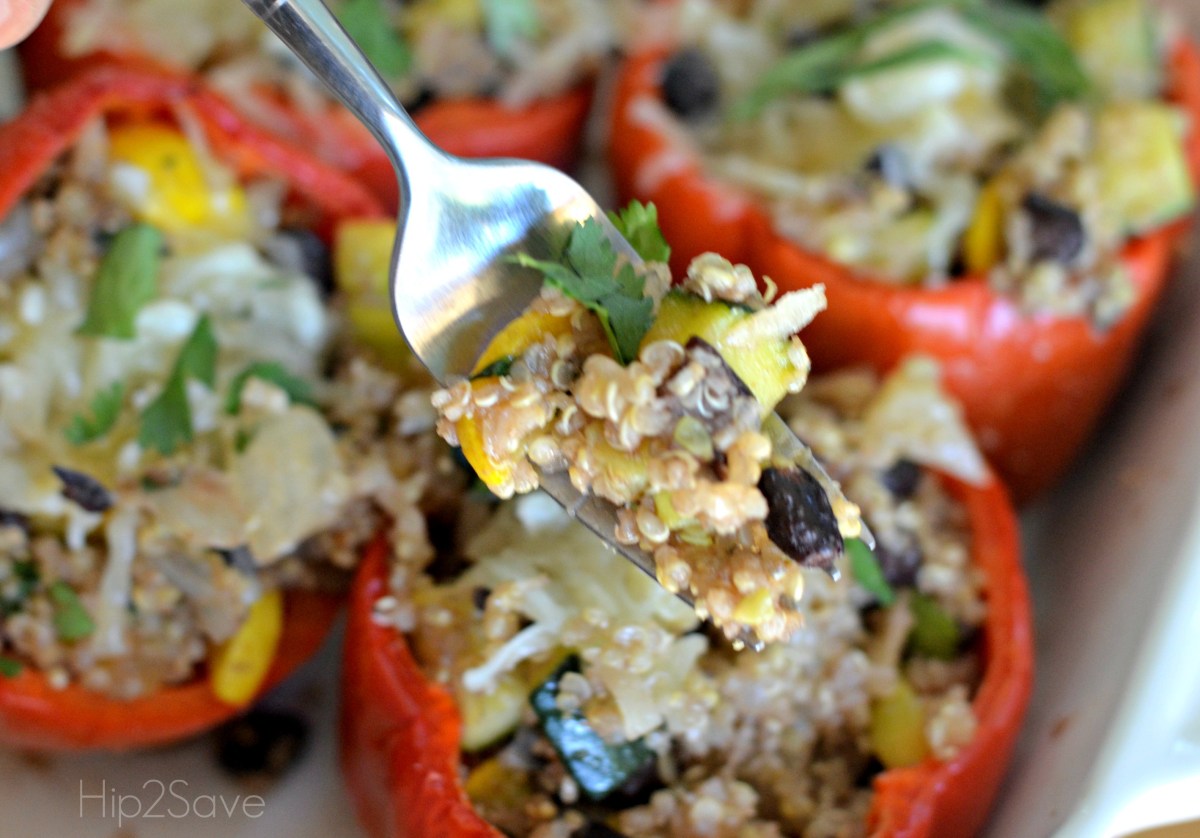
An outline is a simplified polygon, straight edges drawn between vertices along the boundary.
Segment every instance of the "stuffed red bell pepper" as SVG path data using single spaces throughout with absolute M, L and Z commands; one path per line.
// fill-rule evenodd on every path
M 567 168 L 576 159 L 591 98 L 591 79 L 599 63 L 615 45 L 632 3 L 595 0 L 479 0 L 402 3 L 397 0 L 342 0 L 333 9 L 434 143 L 454 154 L 473 157 L 519 157 Z M 377 143 L 251 14 L 218 1 L 117 3 L 106 0 L 60 0 L 21 51 L 26 78 L 35 88 L 53 83 L 95 63 L 119 63 L 201 73 L 253 120 L 356 175 L 393 208 L 397 199 L 394 173 Z
M 1161 292 L 1172 248 L 1194 203 L 1194 184 L 1200 173 L 1200 62 L 1193 48 L 1168 30 L 1141 0 L 1059 0 L 1043 13 L 1005 3 L 884 4 L 851 16 L 837 5 L 677 4 L 673 46 L 648 49 L 627 62 L 619 79 L 611 131 L 611 159 L 620 195 L 657 203 L 680 266 L 703 249 L 716 249 L 788 289 L 824 283 L 830 308 L 805 334 L 817 370 L 864 363 L 883 371 L 909 352 L 929 353 L 944 361 L 947 388 L 962 401 L 983 449 L 1018 499 L 1026 499 L 1061 476 L 1094 427 L 1131 362 L 1134 347 Z
M 324 639 L 363 544 L 389 521 L 397 550 L 416 512 L 401 487 L 421 461 L 414 448 L 391 431 L 401 379 L 374 364 L 340 309 L 354 310 L 354 291 L 331 303 L 329 238 L 339 223 L 384 217 L 382 207 L 360 184 L 242 119 L 222 98 L 191 80 L 108 68 L 94 71 L 35 99 L 24 113 L 0 130 L 0 419 L 0 743 L 38 749 L 124 749 L 173 741 L 204 730 L 239 712 L 306 659 Z
M 972 836 L 981 826 L 1016 738 L 1032 679 L 1031 619 L 1012 506 L 974 447 L 957 407 L 940 392 L 936 362 L 914 357 L 881 381 L 866 371 L 816 378 L 778 409 L 836 479 L 874 533 L 875 547 L 850 536 L 831 565 L 803 568 L 786 607 L 802 615 L 788 635 L 755 652 L 707 622 L 612 551 L 541 494 L 524 496 L 497 506 L 462 500 L 453 533 L 434 562 L 389 559 L 381 548 L 369 550 L 353 589 L 343 674 L 342 759 L 348 785 L 368 833 L 379 836 L 618 836 L 801 835 Z M 530 427 L 522 388 L 546 375 L 560 385 L 602 374 L 612 375 L 609 402 L 632 397 L 621 382 L 652 361 L 600 363 L 572 356 L 576 346 L 602 352 L 603 341 L 564 340 L 556 320 L 583 317 L 535 308 L 497 336 L 480 362 L 505 349 L 470 382 L 497 380 L 515 398 L 475 401 L 508 415 L 482 418 L 485 451 L 490 429 Z M 756 392 L 783 368 L 736 352 L 770 354 L 735 329 L 738 322 L 768 336 L 767 321 L 719 300 L 687 302 L 671 296 L 655 307 L 650 355 L 669 355 L 670 334 L 727 356 L 745 373 L 744 392 Z M 669 532 L 726 558 L 735 616 L 753 624 L 777 605 L 775 591 L 739 569 L 744 563 L 700 520 L 688 520 L 689 490 L 662 491 L 636 509 L 642 533 Z M 675 418 L 674 470 L 687 473 L 700 436 L 729 419 L 718 366 L 684 359 L 685 377 L 698 377 L 703 410 L 684 398 L 673 412 L 670 395 L 690 392 L 682 378 L 637 390 L 642 419 L 664 410 Z M 576 423 L 554 388 L 546 397 L 562 421 L 539 435 L 539 447 L 557 444 L 578 468 L 618 479 L 629 470 L 613 463 L 624 418 L 601 440 Z M 817 520 L 798 511 L 830 505 L 825 489 L 806 484 L 788 505 L 797 538 L 816 535 Z M 574 286 L 566 274 L 541 266 L 557 279 L 542 300 L 552 307 Z M 673 311 L 682 305 L 707 338 L 688 340 Z M 608 322 L 617 335 L 627 328 L 630 305 L 612 306 Z M 762 477 L 781 481 L 797 473 L 774 460 Z M 469 462 L 488 464 L 464 439 L 464 417 L 457 437 Z M 575 270 L 600 270 L 569 243 Z M 529 339 L 530 323 L 539 323 L 555 340 Z M 729 281 L 749 274 L 725 263 Z

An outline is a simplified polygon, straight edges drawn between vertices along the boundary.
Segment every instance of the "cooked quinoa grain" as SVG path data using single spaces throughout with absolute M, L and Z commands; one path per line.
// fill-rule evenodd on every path
M 494 338 L 470 379 L 458 379 L 433 395 L 441 437 L 460 448 L 488 487 L 502 498 L 537 488 L 540 473 L 566 472 L 578 491 L 604 499 L 619 508 L 615 539 L 653 554 L 662 586 L 694 597 L 697 611 L 738 642 L 771 642 L 797 630 L 805 565 L 832 568 L 846 538 L 860 534 L 856 507 L 826 495 L 830 487 L 793 464 L 780 462 L 762 421 L 780 398 L 803 388 L 810 362 L 796 332 L 825 306 L 822 288 L 781 295 L 761 294 L 750 270 L 708 253 L 693 261 L 681 286 L 669 292 L 665 265 L 651 262 L 641 267 L 646 316 L 635 356 L 621 361 L 618 314 L 598 315 L 568 287 L 549 282 L 525 313 Z M 613 262 L 614 273 L 628 272 L 633 283 L 635 268 Z M 589 228 L 581 225 L 572 236 L 586 237 Z

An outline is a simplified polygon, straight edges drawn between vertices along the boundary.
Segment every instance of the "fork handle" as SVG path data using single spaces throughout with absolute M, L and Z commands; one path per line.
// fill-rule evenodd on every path
M 401 202 L 407 206 L 409 190 L 408 173 L 433 162 L 430 158 L 443 156 L 442 152 L 424 137 L 389 87 L 322 0 L 243 0 L 246 6 L 266 24 L 332 91 L 374 135 L 391 158 L 399 179 Z

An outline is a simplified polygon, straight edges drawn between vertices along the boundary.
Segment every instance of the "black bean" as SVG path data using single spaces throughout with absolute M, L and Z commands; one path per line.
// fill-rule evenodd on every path
M 1077 257 L 1084 247 L 1086 236 L 1080 215 L 1073 209 L 1035 192 L 1029 192 L 1020 204 L 1031 222 L 1032 255 L 1035 261 L 1050 260 L 1063 264 L 1068 264 Z
M 752 398 L 753 393 L 724 359 L 716 348 L 702 338 L 694 335 L 686 343 L 685 348 L 689 356 L 695 353 L 702 353 L 706 356 L 705 360 L 721 368 L 738 394 Z
M 220 766 L 233 775 L 239 777 L 253 777 L 273 780 L 281 776 L 297 762 L 307 744 L 309 731 L 308 723 L 300 717 L 288 712 L 264 709 L 253 709 L 244 715 L 223 725 L 215 731 L 216 758 Z
M 898 188 L 907 188 L 911 181 L 907 157 L 902 148 L 893 144 L 883 144 L 875 149 L 865 164 L 866 171 L 879 177 L 887 183 Z
M 918 546 L 914 543 L 910 542 L 898 546 L 890 545 L 879 539 L 873 552 L 885 579 L 893 587 L 911 587 L 916 584 L 917 574 L 922 564 L 923 556 Z
M 843 551 L 844 543 L 828 497 L 816 479 L 800 468 L 785 469 L 767 468 L 763 472 L 758 485 L 768 503 L 768 513 L 765 523 L 769 537 L 783 551 L 802 565 L 832 570 L 835 560 Z
M 86 474 L 59 466 L 52 466 L 53 471 L 63 484 L 62 495 L 87 511 L 99 513 L 111 508 L 114 501 L 113 496 L 100 482 Z
M 901 500 L 911 498 L 917 487 L 922 473 L 920 467 L 914 462 L 905 458 L 901 458 L 880 475 L 880 479 L 885 488 L 895 497 Z
M 291 226 L 282 228 L 262 245 L 267 257 L 281 268 L 301 273 L 311 278 L 323 297 L 328 297 L 334 290 L 332 259 L 329 249 L 321 238 L 309 229 Z
M 697 49 L 687 48 L 676 53 L 667 63 L 664 69 L 662 81 L 662 93 L 667 106 L 676 114 L 686 119 L 701 117 L 712 111 L 718 103 L 720 96 L 719 78 L 715 66 L 705 54 Z
M 4 509 L 0 509 L 0 529 L 9 528 L 14 528 L 19 529 L 29 536 L 31 523 L 29 518 L 25 515 L 15 511 Z

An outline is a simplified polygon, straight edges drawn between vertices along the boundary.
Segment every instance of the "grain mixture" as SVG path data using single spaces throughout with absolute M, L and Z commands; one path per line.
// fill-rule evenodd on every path
M 7 675 L 29 667 L 43 672 L 56 688 L 72 683 L 126 699 L 190 680 L 248 625 L 279 624 L 281 591 L 294 587 L 340 589 L 364 542 L 388 521 L 396 553 L 416 559 L 431 555 L 418 499 L 447 461 L 434 445 L 432 412 L 401 396 L 401 375 L 379 368 L 352 342 L 329 290 L 328 250 L 285 209 L 285 184 L 263 180 L 243 184 L 209 156 L 202 141 L 165 122 L 96 123 L 0 223 L 0 654 Z M 218 695 L 234 704 L 252 699 L 258 684 L 246 682 L 237 695 Z M 255 665 L 265 673 L 275 649 L 268 645 Z
M 822 288 L 764 296 L 748 269 L 709 253 L 694 260 L 682 284 L 670 291 L 666 264 L 652 261 L 636 268 L 617 258 L 595 221 L 575 227 L 559 261 L 523 260 L 548 278 L 538 299 L 489 344 L 470 379 L 459 379 L 434 395 L 440 435 L 461 450 L 488 487 L 503 498 L 537 488 L 540 473 L 567 473 L 579 492 L 603 498 L 618 507 L 617 539 L 653 553 L 659 580 L 668 590 L 691 593 L 701 618 L 710 618 L 737 642 L 768 642 L 790 635 L 798 626 L 805 565 L 832 569 L 846 539 L 860 536 L 859 512 L 830 480 L 778 454 L 765 419 L 784 395 L 799 391 L 807 377 L 810 361 L 796 332 L 825 306 Z M 628 212 L 657 237 L 659 254 L 665 252 L 652 209 L 635 205 Z M 638 230 L 625 230 L 637 242 Z
M 934 468 L 982 481 L 987 473 L 954 407 L 939 393 L 934 365 L 916 360 L 881 384 L 871 374 L 849 373 L 814 382 L 783 405 L 783 413 L 849 489 L 878 535 L 877 550 L 837 560 L 842 578 L 808 567 L 798 605 L 803 621 L 794 635 L 759 652 L 737 648 L 537 493 L 503 503 L 495 512 L 468 505 L 459 529 L 466 543 L 460 559 L 442 556 L 434 567 L 394 563 L 390 594 L 377 602 L 375 620 L 403 631 L 427 676 L 453 691 L 462 713 L 465 787 L 478 811 L 506 835 L 558 838 L 581 836 L 795 836 L 864 836 L 874 774 L 926 758 L 949 759 L 972 738 L 976 722 L 970 704 L 981 667 L 973 635 L 986 612 L 963 509 L 946 494 Z
M 981 276 L 1032 312 L 1088 317 L 1101 328 L 1121 318 L 1135 295 L 1118 257 L 1131 236 L 1188 213 L 1195 198 L 1181 143 L 1189 128 L 1182 114 L 1162 101 L 1167 37 L 1162 21 L 1142 0 L 1057 0 L 1046 13 L 1003 4 L 932 2 L 804 2 L 684 0 L 661 13 L 678 46 L 663 66 L 661 101 L 638 101 L 636 119 L 666 131 L 703 160 L 707 173 L 752 195 L 766 206 L 780 235 L 881 282 L 937 286 L 960 276 Z

